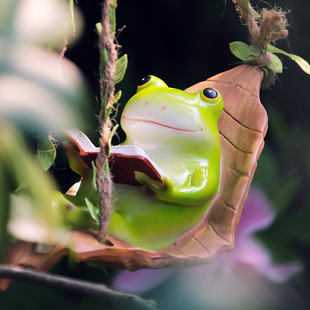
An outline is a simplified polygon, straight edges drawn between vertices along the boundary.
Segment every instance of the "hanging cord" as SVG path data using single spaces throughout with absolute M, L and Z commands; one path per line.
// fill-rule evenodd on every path
M 110 118 L 106 114 L 107 108 L 112 107 L 112 103 L 114 95 L 114 83 L 115 67 L 117 56 L 116 46 L 113 41 L 110 23 L 109 11 L 111 4 L 111 0 L 106 0 L 103 7 L 102 18 L 102 30 L 99 39 L 99 44 L 100 54 L 104 53 L 105 48 L 108 56 L 104 70 L 101 75 L 100 83 L 101 89 L 101 108 L 99 116 L 100 132 L 100 151 L 96 160 L 97 173 L 96 180 L 99 199 L 100 211 L 99 220 L 100 224 L 98 234 L 98 242 L 104 243 L 107 231 L 107 227 L 109 222 L 112 208 L 111 202 L 112 182 L 109 170 L 104 168 L 109 166 L 107 162 L 109 154 L 109 139 L 112 125 Z
M 263 8 L 260 13 L 256 12 L 252 7 L 249 0 L 232 0 L 240 16 L 246 23 L 250 37 L 251 43 L 255 45 L 262 51 L 261 55 L 254 58 L 251 62 L 254 65 L 263 67 L 267 67 L 272 60 L 272 53 L 266 51 L 267 47 L 270 43 L 275 43 L 277 40 L 286 38 L 288 35 L 288 30 L 286 29 L 288 25 L 285 13 L 281 8 L 269 9 Z M 265 84 L 269 85 L 273 84 L 276 75 L 273 71 L 269 70 L 268 80 Z

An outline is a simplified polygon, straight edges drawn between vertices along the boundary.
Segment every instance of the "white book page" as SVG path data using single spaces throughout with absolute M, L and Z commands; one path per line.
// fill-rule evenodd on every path
M 115 146 L 111 146 L 111 154 L 120 155 L 124 155 L 136 157 L 141 157 L 146 158 L 160 175 L 160 177 L 164 175 L 163 171 L 159 168 L 155 162 L 148 156 L 142 148 L 138 146 L 128 145 L 119 145 Z M 91 141 L 82 131 L 77 128 L 72 129 L 67 129 L 66 131 L 69 136 L 74 140 L 76 144 L 78 144 L 79 148 L 82 148 L 84 152 L 99 153 L 100 148 L 95 146 Z
M 98 149 L 84 133 L 77 128 L 73 128 L 75 129 L 67 129 L 66 132 L 75 142 L 75 143 L 80 144 L 77 146 L 79 146 L 86 152 L 94 151 L 94 150 Z

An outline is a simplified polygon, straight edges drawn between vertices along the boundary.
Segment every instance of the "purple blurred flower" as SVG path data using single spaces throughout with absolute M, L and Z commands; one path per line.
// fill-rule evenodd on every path
M 190 268 L 179 271 L 172 269 L 150 270 L 140 270 L 135 272 L 123 271 L 119 272 L 113 282 L 113 288 L 120 290 L 135 293 L 142 294 L 156 287 L 174 275 L 176 288 L 181 291 L 181 295 L 186 295 L 200 305 L 208 304 L 209 309 L 230 309 L 266 309 L 266 303 L 278 305 L 281 298 L 293 300 L 294 305 L 299 302 L 294 291 L 283 283 L 303 269 L 299 262 L 278 265 L 273 263 L 269 252 L 255 237 L 255 232 L 268 228 L 275 219 L 275 214 L 271 205 L 263 192 L 259 189 L 252 187 L 245 205 L 235 237 L 235 245 L 232 251 L 219 254 L 213 263 L 203 266 Z
M 170 269 L 164 268 L 162 269 L 154 270 L 146 269 L 142 269 L 134 272 L 126 271 L 128 270 L 118 272 L 117 276 L 113 279 L 112 287 L 120 291 L 125 291 L 131 293 L 140 295 L 145 293 L 156 287 L 164 282 L 168 279 L 174 274 L 176 273 L 176 269 Z
M 256 271 L 265 275 L 269 280 L 280 283 L 286 281 L 303 268 L 299 262 L 277 265 L 273 264 L 272 261 L 271 256 L 267 249 L 256 239 L 254 234 L 259 231 L 268 228 L 273 222 L 275 218 L 275 213 L 270 203 L 264 193 L 260 190 L 256 188 L 251 188 L 242 213 L 241 219 L 236 232 L 234 250 L 228 253 L 223 253 L 222 256 L 226 255 L 230 262 L 230 268 L 232 268 L 236 265 L 244 264 L 250 266 Z

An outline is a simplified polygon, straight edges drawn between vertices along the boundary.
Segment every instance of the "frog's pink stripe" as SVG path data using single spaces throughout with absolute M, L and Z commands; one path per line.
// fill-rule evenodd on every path
M 162 124 L 151 120 L 141 118 L 137 119 L 139 118 L 129 118 L 125 116 L 123 116 L 121 117 L 127 120 L 138 121 L 139 121 L 152 123 L 157 125 L 172 129 L 180 131 L 195 133 L 200 132 L 204 129 L 202 127 L 200 130 L 194 131 L 183 129 L 178 128 Z

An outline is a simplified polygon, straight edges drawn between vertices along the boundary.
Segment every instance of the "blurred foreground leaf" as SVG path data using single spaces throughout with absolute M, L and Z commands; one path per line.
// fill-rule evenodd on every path
M 38 1 L 22 0 L 0 0 L 0 35 L 6 38 L 26 43 L 39 44 L 43 46 L 48 46 L 52 43 L 56 46 L 72 33 L 73 29 L 73 6 L 71 6 L 71 0 L 69 4 L 65 3 L 68 1 L 56 0 L 42 0 Z
M 5 167 L 1 165 L 1 161 L 0 164 L 0 264 L 2 261 L 3 253 L 7 238 L 7 234 L 6 229 L 8 217 L 9 205 L 9 195 L 7 183 L 8 183 L 7 176 L 5 172 Z
M 88 91 L 80 71 L 73 63 L 66 59 L 60 59 L 58 54 L 48 52 L 42 48 L 25 44 L 21 44 L 5 40 L 0 40 L 0 115 L 5 118 L 11 120 L 24 127 L 24 129 L 38 127 L 48 130 L 65 128 L 77 126 L 81 127 L 87 119 L 87 116 L 91 116 L 90 109 L 85 103 L 90 102 Z
M 5 205 L 6 210 L 1 212 L 7 212 L 10 205 L 10 218 L 8 225 L 9 233 L 16 238 L 32 242 L 45 243 L 52 243 L 61 238 L 61 231 L 60 222 L 57 216 L 53 210 L 53 199 L 52 192 L 53 186 L 48 175 L 42 173 L 34 163 L 33 159 L 17 130 L 11 125 L 7 123 L 1 122 L 0 131 L 0 142 L 1 146 L 0 153 L 0 162 L 6 168 L 6 172 L 10 179 L 11 188 L 11 192 L 26 180 L 28 185 L 23 189 L 19 191 L 18 195 L 11 196 L 9 205 Z M 9 194 L 9 188 L 0 194 L 3 201 Z M 0 229 L 4 230 L 2 225 Z
M 37 153 L 37 157 L 40 164 L 44 171 L 47 171 L 53 164 L 56 157 L 56 149 L 54 143 L 53 144 L 51 135 L 45 134 L 40 134 L 38 140 Z

